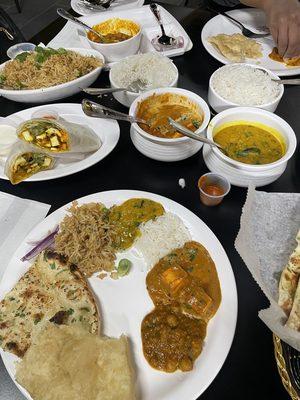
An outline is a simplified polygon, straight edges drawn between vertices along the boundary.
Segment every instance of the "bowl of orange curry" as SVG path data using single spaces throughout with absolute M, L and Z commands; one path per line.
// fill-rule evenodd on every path
M 201 97 L 194 93 L 184 89 L 174 88 L 164 88 L 154 89 L 141 94 L 132 104 L 129 111 L 129 115 L 136 117 L 145 121 L 145 124 L 139 123 L 133 123 L 131 127 L 131 139 L 136 148 L 143 154 L 150 158 L 162 161 L 176 161 L 188 158 L 198 152 L 202 146 L 202 143 L 184 136 L 171 126 L 168 119 L 170 117 L 196 134 L 203 135 L 210 119 L 210 113 L 208 105 Z
M 97 35 L 90 31 L 86 31 L 86 36 L 90 46 L 104 55 L 107 62 L 112 62 L 120 60 L 128 56 L 136 54 L 140 46 L 142 27 L 136 22 L 132 20 L 117 18 L 110 18 L 92 26 L 95 31 L 101 34 L 103 39 L 100 39 Z

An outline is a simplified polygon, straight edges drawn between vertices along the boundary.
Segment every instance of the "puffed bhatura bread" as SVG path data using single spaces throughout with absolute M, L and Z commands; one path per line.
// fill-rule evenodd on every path
M 134 385 L 134 378 L 129 355 L 129 347 L 127 338 L 123 335 L 118 339 L 102 338 L 87 332 L 78 326 L 58 326 L 49 323 L 45 330 L 35 337 L 33 343 L 17 367 L 16 379 L 30 394 L 34 400 L 135 400 Z
M 75 265 L 68 263 L 65 258 L 50 250 L 46 250 L 39 255 L 35 262 L 0 303 L 0 344 L 3 349 L 22 357 L 30 347 L 32 338 L 35 333 L 41 330 L 48 321 L 58 324 L 79 325 L 91 333 L 98 333 L 100 323 L 96 304 L 85 278 Z

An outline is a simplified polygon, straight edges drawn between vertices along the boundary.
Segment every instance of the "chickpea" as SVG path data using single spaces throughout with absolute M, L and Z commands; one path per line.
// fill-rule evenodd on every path
M 192 360 L 188 357 L 185 357 L 180 360 L 179 365 L 180 370 L 185 371 L 189 371 L 193 369 L 193 364 Z
M 167 322 L 170 327 L 175 328 L 178 324 L 178 318 L 174 315 L 171 314 L 167 316 Z
M 176 360 L 172 359 L 169 359 L 167 362 L 165 370 L 170 373 L 175 372 L 177 368 L 177 364 L 178 364 Z

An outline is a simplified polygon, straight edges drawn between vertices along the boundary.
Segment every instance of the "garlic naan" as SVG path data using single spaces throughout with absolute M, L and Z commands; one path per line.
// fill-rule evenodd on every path
M 297 246 L 291 255 L 287 264 L 282 272 L 279 284 L 279 295 L 278 304 L 285 312 L 289 316 L 292 309 L 295 295 L 298 284 L 300 273 L 300 229 L 296 238 Z
M 76 266 L 67 262 L 65 258 L 49 249 L 39 255 L 35 262 L 0 303 L 0 346 L 5 350 L 22 357 L 30 346 L 33 336 L 44 327 L 48 321 L 58 324 L 73 325 L 79 325 L 89 332 L 94 333 L 99 331 L 99 320 L 97 308 L 92 294 L 85 279 Z

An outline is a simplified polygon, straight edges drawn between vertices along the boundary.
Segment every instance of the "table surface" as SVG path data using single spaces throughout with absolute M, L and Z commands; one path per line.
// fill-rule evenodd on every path
M 71 176 L 51 181 L 19 184 L 13 187 L 8 181 L 0 180 L 0 190 L 22 197 L 32 199 L 50 204 L 53 211 L 71 200 L 96 192 L 118 189 L 132 189 L 153 192 L 175 200 L 189 209 L 197 215 L 212 229 L 223 245 L 230 259 L 236 280 L 238 293 L 238 317 L 235 337 L 229 354 L 221 370 L 211 385 L 201 396 L 201 400 L 228 399 L 232 400 L 275 399 L 290 399 L 282 385 L 277 371 L 271 333 L 258 317 L 258 311 L 268 306 L 267 300 L 253 279 L 234 248 L 234 241 L 239 229 L 241 210 L 246 198 L 246 189 L 232 187 L 231 192 L 220 206 L 211 209 L 200 204 L 197 183 L 198 177 L 207 171 L 201 152 L 186 160 L 173 163 L 158 162 L 145 157 L 134 148 L 129 135 L 129 124 L 120 122 L 121 136 L 116 149 L 106 158 L 93 167 Z M 213 71 L 221 65 L 205 51 L 201 43 L 201 30 L 204 24 L 211 16 L 209 12 L 199 9 L 195 10 L 179 7 L 163 5 L 183 24 L 194 44 L 193 49 L 184 55 L 174 59 L 180 74 L 178 86 L 190 90 L 207 99 L 208 80 Z M 284 96 L 276 112 L 292 126 L 299 138 L 300 124 L 299 112 L 300 108 L 300 87 L 286 87 Z M 300 182 L 296 171 L 300 169 L 300 154 L 296 152 L 283 175 L 276 182 L 261 189 L 270 192 L 300 192 Z M 56 21 L 34 38 L 35 43 L 42 41 L 47 44 L 63 26 L 63 21 Z M 14 102 L 1 98 L 0 103 L 0 115 L 5 116 L 32 106 Z M 103 103 L 122 111 L 127 111 L 113 99 L 104 99 Z M 108 84 L 108 74 L 103 72 L 94 86 Z M 78 103 L 82 100 L 83 96 L 79 94 L 63 101 Z M 177 180 L 182 177 L 186 182 L 185 190 L 179 187 Z M 4 373 L 3 368 L 0 372 L 0 382 Z

